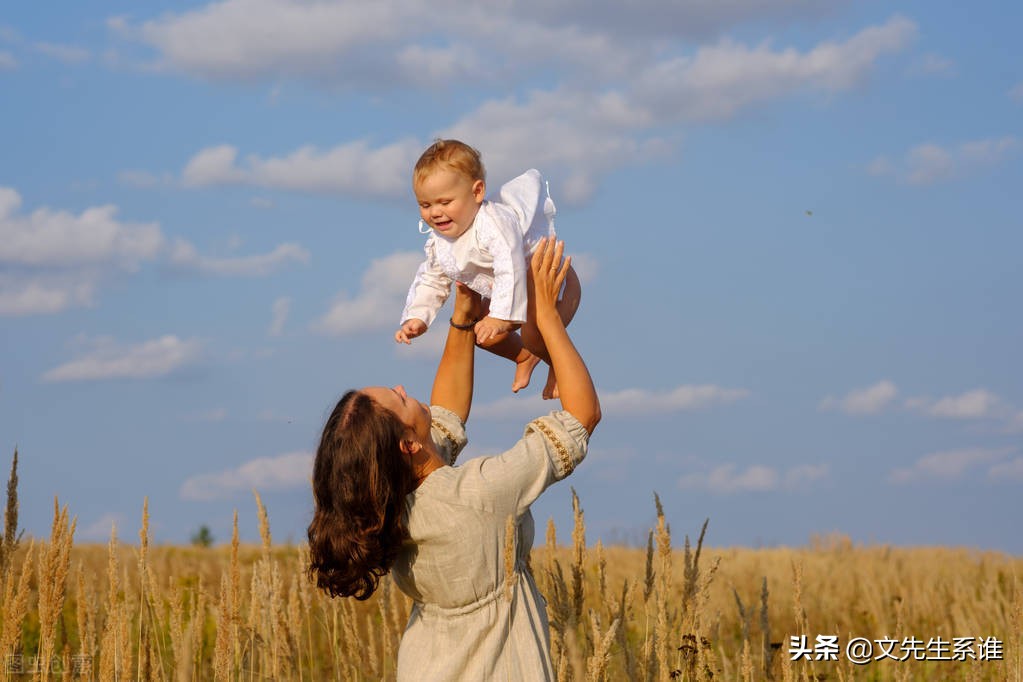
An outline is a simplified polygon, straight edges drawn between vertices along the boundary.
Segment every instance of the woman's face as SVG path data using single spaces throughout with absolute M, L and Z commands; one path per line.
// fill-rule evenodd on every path
M 431 421 L 431 416 L 428 406 L 408 395 L 401 384 L 390 388 L 381 386 L 367 387 L 363 388 L 361 392 L 369 397 L 380 406 L 391 411 L 411 430 L 418 436 L 424 439 L 429 437 Z

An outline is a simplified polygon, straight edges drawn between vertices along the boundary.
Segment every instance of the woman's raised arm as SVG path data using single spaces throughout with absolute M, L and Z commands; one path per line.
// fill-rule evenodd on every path
M 538 329 L 544 340 L 557 381 L 562 407 L 571 414 L 592 434 L 601 417 L 599 400 L 588 369 L 571 340 L 556 308 L 557 296 L 569 270 L 571 258 L 563 259 L 564 243 L 544 238 L 537 246 L 530 263 L 530 279 L 529 314 L 534 317 Z
M 469 415 L 473 394 L 475 338 L 474 325 L 479 320 L 481 311 L 481 300 L 479 295 L 465 285 L 455 282 L 456 293 L 453 313 L 444 350 L 436 373 L 431 396 L 431 404 L 446 408 L 458 416 L 464 424 Z

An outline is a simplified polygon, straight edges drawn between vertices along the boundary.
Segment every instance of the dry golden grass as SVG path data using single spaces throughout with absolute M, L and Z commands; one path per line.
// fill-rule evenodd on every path
M 803 548 L 716 549 L 703 546 L 706 525 L 677 549 L 658 499 L 658 520 L 646 550 L 586 544 L 584 512 L 573 492 L 574 523 L 571 546 L 558 545 L 554 524 L 548 524 L 546 544 L 533 550 L 530 563 L 548 602 L 553 658 L 558 680 L 1023 680 L 1023 559 L 998 553 L 949 548 L 856 546 L 843 536 L 820 538 Z M 262 543 L 258 547 L 239 544 L 236 524 L 230 545 L 212 548 L 150 545 L 148 504 L 144 502 L 138 547 L 119 543 L 114 532 L 108 545 L 72 545 L 75 523 L 64 508 L 56 507 L 50 541 L 19 542 L 12 532 L 5 533 L 0 580 L 0 654 L 22 654 L 24 670 L 36 656 L 54 661 L 53 672 L 19 673 L 8 664 L 0 672 L 3 680 L 53 679 L 197 681 L 208 680 L 392 680 L 396 653 L 411 603 L 386 579 L 371 600 L 327 599 L 306 578 L 307 548 L 272 543 L 268 513 L 257 496 Z M 1003 660 L 954 662 L 885 660 L 855 667 L 840 648 L 838 661 L 790 661 L 789 637 L 806 634 L 811 647 L 817 635 L 876 638 L 993 637 L 1003 642 Z M 514 543 L 509 543 L 506 562 L 514 563 Z

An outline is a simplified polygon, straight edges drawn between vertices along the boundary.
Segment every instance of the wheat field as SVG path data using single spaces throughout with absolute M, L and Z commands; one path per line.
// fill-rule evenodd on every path
M 530 564 L 548 604 L 553 656 L 559 680 L 1008 680 L 1022 682 L 1023 558 L 962 549 L 856 546 L 843 536 L 818 537 L 808 547 L 763 549 L 704 547 L 707 524 L 692 529 L 694 538 L 674 535 L 656 497 L 657 524 L 645 549 L 586 544 L 584 511 L 573 491 L 574 526 L 563 539 L 549 522 L 544 545 L 533 550 Z M 202 680 L 393 680 L 395 655 L 411 603 L 386 578 L 370 600 L 328 599 L 307 580 L 305 546 L 273 544 L 268 513 L 257 495 L 262 544 L 240 545 L 235 517 L 233 542 L 222 547 L 150 546 L 148 503 L 143 503 L 137 541 L 112 534 L 108 545 L 74 545 L 75 521 L 56 500 L 50 538 L 21 538 L 17 531 L 16 452 L 0 549 L 0 643 L 3 680 L 197 681 Z M 855 637 L 870 641 L 874 649 L 863 664 L 852 662 L 847 647 Z

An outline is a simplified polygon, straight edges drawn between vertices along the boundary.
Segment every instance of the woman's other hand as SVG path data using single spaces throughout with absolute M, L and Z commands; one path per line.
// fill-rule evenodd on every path
M 564 243 L 544 239 L 539 242 L 531 260 L 530 312 L 549 354 L 551 366 L 557 377 L 559 396 L 563 409 L 570 412 L 591 434 L 601 418 L 599 400 L 587 367 L 571 340 L 556 307 L 557 298 L 570 266 L 571 258 L 563 259 Z
M 564 242 L 543 237 L 539 242 L 532 256 L 530 265 L 532 276 L 528 281 L 529 285 L 529 301 L 535 306 L 535 310 L 538 315 L 547 312 L 557 313 L 556 307 L 558 296 L 571 264 L 571 257 L 563 258 Z

